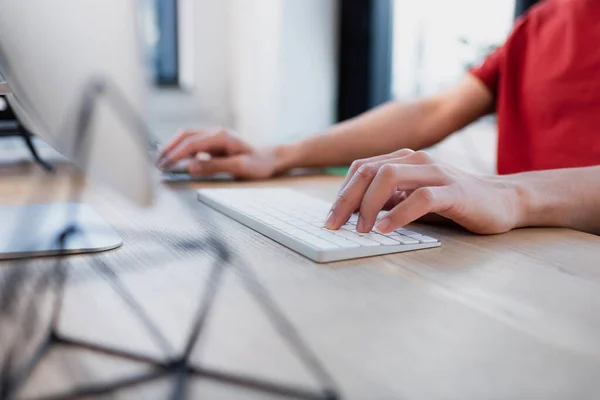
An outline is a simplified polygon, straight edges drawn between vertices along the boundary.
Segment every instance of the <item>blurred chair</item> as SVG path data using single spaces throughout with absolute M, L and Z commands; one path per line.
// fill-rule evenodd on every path
M 8 103 L 4 96 L 0 96 L 0 139 L 8 137 L 21 137 L 28 148 L 37 164 L 41 166 L 46 172 L 54 172 L 54 167 L 40 157 L 38 152 L 32 140 L 33 134 L 26 129 L 20 122 Z

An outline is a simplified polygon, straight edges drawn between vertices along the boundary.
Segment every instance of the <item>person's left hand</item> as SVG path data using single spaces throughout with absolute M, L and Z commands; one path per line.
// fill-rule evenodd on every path
M 486 177 L 469 174 L 452 167 L 437 163 L 426 153 L 404 149 L 387 155 L 356 161 L 352 165 L 325 224 L 328 229 L 337 230 L 347 222 L 352 213 L 359 209 L 360 213 L 356 230 L 365 234 L 374 228 L 381 233 L 389 233 L 431 213 L 451 220 L 471 231 L 480 234 L 493 234 L 506 232 L 516 227 L 520 217 L 520 207 L 518 190 L 508 180 L 501 177 Z M 386 208 L 392 208 L 381 220 L 376 221 L 379 212 Z

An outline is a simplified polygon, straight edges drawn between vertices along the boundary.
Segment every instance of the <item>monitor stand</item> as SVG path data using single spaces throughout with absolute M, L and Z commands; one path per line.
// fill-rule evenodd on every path
M 0 207 L 0 260 L 27 258 L 58 255 L 92 253 L 110 250 L 121 246 L 123 242 L 121 238 L 89 205 L 78 203 L 56 203 L 54 204 L 37 204 Z M 69 230 L 74 230 L 74 234 L 66 235 L 66 240 L 62 246 L 60 238 L 62 234 Z

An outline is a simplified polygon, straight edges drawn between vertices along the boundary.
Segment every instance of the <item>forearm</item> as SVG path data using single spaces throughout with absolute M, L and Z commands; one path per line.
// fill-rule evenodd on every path
M 460 84 L 436 96 L 405 103 L 390 102 L 352 119 L 334 126 L 324 133 L 291 145 L 281 146 L 276 149 L 277 159 L 277 168 L 278 172 L 297 167 L 334 166 L 349 165 L 352 161 L 388 153 L 403 148 L 419 150 L 435 144 L 490 111 L 493 104 L 492 94 L 481 82 L 468 75 Z
M 281 169 L 287 169 L 296 167 L 335 166 L 349 165 L 354 160 L 392 152 L 400 148 L 409 148 L 418 149 L 433 144 L 431 139 L 441 127 L 430 126 L 430 121 L 434 119 L 435 107 L 434 103 L 428 99 L 407 103 L 390 102 L 360 116 L 336 125 L 324 133 L 310 137 L 297 143 L 280 147 L 282 163 Z
M 517 227 L 546 226 L 565 227 L 600 235 L 600 167 L 588 167 L 526 173 L 498 178 L 504 180 L 517 189 L 519 207 L 519 215 Z

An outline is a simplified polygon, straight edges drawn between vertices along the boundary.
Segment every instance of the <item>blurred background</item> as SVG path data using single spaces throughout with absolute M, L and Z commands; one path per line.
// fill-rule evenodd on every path
M 437 93 L 457 82 L 471 66 L 477 65 L 507 37 L 516 17 L 535 1 L 531 0 L 138 0 L 141 5 L 140 25 L 153 83 L 148 106 L 148 119 L 156 135 L 164 142 L 182 128 L 228 127 L 253 144 L 264 145 L 291 141 L 320 132 L 336 122 L 350 118 L 390 99 L 408 100 Z M 496 128 L 494 117 L 489 115 L 430 151 L 464 168 L 486 173 L 495 172 Z
M 321 131 L 336 122 L 356 115 L 390 98 L 407 100 L 436 93 L 456 83 L 470 66 L 476 65 L 505 40 L 513 25 L 519 4 L 514 0 L 177 0 L 143 0 L 145 37 L 155 82 L 150 117 L 160 137 L 166 139 L 181 127 L 225 126 L 234 129 L 241 136 L 258 145 L 291 141 Z M 495 122 L 492 116 L 481 121 L 432 151 L 465 167 L 492 173 L 495 168 Z

